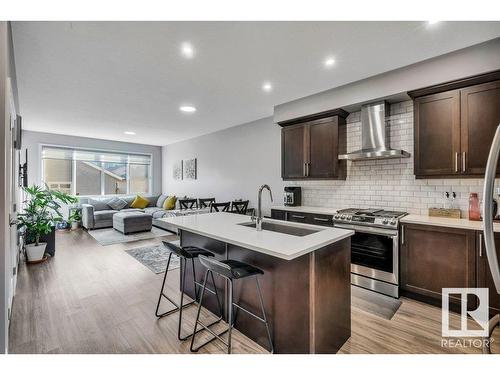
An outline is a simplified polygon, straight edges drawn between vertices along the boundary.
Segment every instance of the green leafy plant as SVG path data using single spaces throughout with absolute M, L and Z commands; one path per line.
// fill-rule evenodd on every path
M 62 220 L 61 208 L 61 204 L 72 204 L 77 202 L 77 198 L 67 194 L 50 190 L 46 184 L 45 187 L 34 186 L 23 188 L 28 197 L 24 202 L 24 208 L 22 213 L 18 215 L 18 223 L 26 228 L 27 237 L 28 243 L 34 243 L 38 246 L 42 235 L 50 233 L 53 225 L 57 222 Z
M 72 210 L 71 214 L 68 217 L 68 222 L 71 223 L 76 222 L 80 222 L 82 218 L 81 212 L 78 210 Z

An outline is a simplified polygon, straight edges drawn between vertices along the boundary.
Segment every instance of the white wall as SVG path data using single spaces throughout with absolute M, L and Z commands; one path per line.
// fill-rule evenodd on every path
M 6 105 L 6 87 L 7 55 L 7 22 L 0 22 L 0 354 L 6 353 L 8 342 L 7 326 L 8 328 L 8 286 L 9 284 L 7 264 L 10 245 L 8 221 L 8 206 L 9 202 L 8 189 L 8 183 L 6 173 L 6 166 L 7 152 L 11 152 L 7 148 L 9 131 L 8 133 L 9 115 Z
M 18 187 L 16 181 L 17 171 L 12 158 L 17 157 L 18 152 L 13 149 L 11 119 L 15 118 L 18 106 L 16 77 L 13 54 L 12 40 L 9 22 L 0 22 L 0 355 L 8 351 L 9 310 L 14 296 L 17 277 L 17 232 L 15 227 L 9 225 L 9 219 L 16 219 L 15 205 L 18 195 Z
M 185 195 L 198 198 L 207 197 L 215 197 L 217 201 L 227 201 L 240 198 L 249 199 L 251 208 L 257 206 L 257 189 L 264 183 L 269 184 L 274 194 L 275 204 L 280 204 L 282 200 L 283 183 L 281 179 L 281 172 L 280 127 L 272 123 L 272 118 L 267 118 L 245 124 L 163 147 L 163 190 L 169 194 L 174 194 L 180 197 Z M 172 180 L 172 168 L 175 161 L 192 158 L 197 158 L 198 180 Z M 269 214 L 270 199 L 264 191 L 263 200 L 264 213 Z
M 153 180 L 153 194 L 157 194 L 161 193 L 162 185 L 162 159 L 161 155 L 162 151 L 160 146 L 154 146 L 90 138 L 62 135 L 38 132 L 30 131 L 23 131 L 23 144 L 22 159 L 24 162 L 24 150 L 28 147 L 28 178 L 29 184 L 41 184 L 41 172 L 40 149 L 40 144 L 46 144 L 86 148 L 103 150 L 144 153 L 151 153 L 153 158 L 152 162 Z

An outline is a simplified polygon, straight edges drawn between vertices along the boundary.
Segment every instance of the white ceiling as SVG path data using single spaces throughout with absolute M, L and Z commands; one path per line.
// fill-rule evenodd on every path
M 158 145 L 164 145 L 272 115 L 275 105 L 456 50 L 500 36 L 500 22 L 442 22 L 432 25 L 425 22 L 12 22 L 20 105 L 24 129 Z M 195 49 L 195 58 L 187 59 L 180 54 L 181 43 L 189 41 Z M 197 112 L 189 115 L 178 111 L 179 106 L 187 104 L 197 106 Z M 327 70 L 322 62 L 332 54 L 337 63 Z M 263 81 L 271 81 L 275 89 L 265 94 L 261 88 Z M 125 135 L 123 131 L 135 131 L 137 136 Z

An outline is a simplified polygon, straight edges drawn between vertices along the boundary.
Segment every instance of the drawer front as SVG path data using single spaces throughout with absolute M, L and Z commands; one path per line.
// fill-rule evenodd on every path
M 309 213 L 299 212 L 288 211 L 286 215 L 286 220 L 289 221 L 303 223 L 310 223 L 311 218 Z
M 333 215 L 313 214 L 309 214 L 310 216 L 310 223 L 316 225 L 328 226 L 332 227 L 333 225 Z
M 333 216 L 331 215 L 316 214 L 310 213 L 289 211 L 287 214 L 287 221 L 291 221 L 315 225 L 328 226 L 333 226 Z

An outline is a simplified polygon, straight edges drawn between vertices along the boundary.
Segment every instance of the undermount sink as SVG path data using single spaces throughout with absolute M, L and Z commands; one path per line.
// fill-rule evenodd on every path
M 309 235 L 315 233 L 319 232 L 320 230 L 311 229 L 288 225 L 278 224 L 279 223 L 274 223 L 263 221 L 262 224 L 262 230 L 272 231 L 295 236 L 301 237 Z M 246 223 L 237 224 L 239 225 L 252 228 L 256 228 L 256 222 L 250 222 Z

